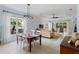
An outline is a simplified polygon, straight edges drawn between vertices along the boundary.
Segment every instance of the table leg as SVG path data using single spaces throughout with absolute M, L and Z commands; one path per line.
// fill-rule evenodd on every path
M 29 49 L 31 53 L 31 39 L 29 39 Z
M 18 35 L 17 37 L 17 45 L 18 43 Z
M 40 47 L 41 45 L 41 34 L 40 36 Z

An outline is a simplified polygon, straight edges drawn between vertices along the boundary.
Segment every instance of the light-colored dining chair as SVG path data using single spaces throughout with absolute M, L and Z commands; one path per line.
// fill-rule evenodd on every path
M 23 48 L 25 43 L 28 44 L 27 42 L 27 38 L 26 34 L 22 33 L 20 34 L 18 34 L 17 37 L 17 45 L 21 47 L 19 48 Z

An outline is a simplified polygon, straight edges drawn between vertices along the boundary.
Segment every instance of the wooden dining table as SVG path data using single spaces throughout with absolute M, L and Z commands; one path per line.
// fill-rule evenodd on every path
M 27 40 L 29 44 L 29 49 L 30 53 L 32 49 L 32 44 L 31 43 L 37 40 L 39 40 L 39 42 L 41 47 L 41 35 L 35 35 L 27 37 Z
M 29 45 L 29 49 L 30 53 L 32 49 L 32 44 L 31 43 L 37 40 L 39 40 L 40 47 L 41 45 L 41 35 L 30 35 L 32 36 L 27 36 L 27 38 L 26 38 Z M 17 37 L 17 45 L 19 41 L 18 37 L 25 38 L 23 36 L 19 35 Z

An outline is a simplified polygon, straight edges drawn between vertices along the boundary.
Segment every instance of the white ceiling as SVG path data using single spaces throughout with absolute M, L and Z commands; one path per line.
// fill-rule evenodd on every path
M 76 15 L 76 5 L 74 4 L 31 4 L 30 7 L 30 13 L 33 15 L 49 15 L 55 13 L 56 15 L 65 14 L 66 14 L 70 12 L 74 15 L 75 13 Z M 26 13 L 27 13 L 27 5 L 25 4 L 5 4 L 2 6 L 5 6 L 12 9 Z M 72 11 L 69 11 L 69 9 L 71 9 L 72 7 Z

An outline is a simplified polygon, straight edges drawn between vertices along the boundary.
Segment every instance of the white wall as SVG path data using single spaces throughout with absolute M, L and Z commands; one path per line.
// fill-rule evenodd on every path
M 0 14 L 1 19 L 0 20 L 0 26 L 1 24 L 0 28 L 1 26 L 0 30 L 1 34 L 0 32 L 1 35 L 1 38 L 0 38 L 3 44 L 3 42 L 6 37 L 6 14 L 5 14 L 2 12 L 0 12 L 1 16 Z M 8 33 L 8 32 L 7 31 L 7 33 Z
M 77 31 L 79 34 L 79 3 L 77 6 Z
M 3 31 L 2 20 L 2 12 L 0 12 L 0 41 L 2 41 L 3 34 L 2 29 Z
M 1 10 L 5 10 L 3 9 L 8 10 L 9 10 L 13 12 L 18 12 L 4 7 L 2 6 L 0 6 L 0 35 L 0 39 L 2 42 L 2 44 L 9 41 L 14 40 L 16 40 L 16 38 L 11 38 L 10 33 L 10 22 L 9 24 L 10 20 L 10 17 L 14 16 L 18 17 L 22 17 L 24 16 L 14 14 L 3 12 Z M 19 11 L 18 13 L 20 13 Z M 25 23 L 25 25 L 26 25 L 26 24 Z
M 36 17 L 33 18 L 35 19 L 27 19 L 27 32 L 32 31 L 30 30 L 34 30 L 39 27 L 39 23 L 40 23 L 39 19 Z

